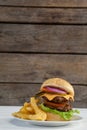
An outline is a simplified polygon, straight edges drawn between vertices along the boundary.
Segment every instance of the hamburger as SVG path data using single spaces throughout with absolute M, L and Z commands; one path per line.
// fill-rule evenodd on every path
M 78 110 L 73 110 L 72 108 L 72 104 L 74 101 L 74 89 L 72 85 L 70 83 L 63 79 L 59 78 L 53 78 L 46 80 L 41 86 L 39 93 L 38 92 L 35 96 L 36 99 L 38 99 L 38 105 L 42 110 L 46 112 L 47 116 L 47 121 L 64 121 L 71 120 L 73 116 L 74 113 L 78 113 Z

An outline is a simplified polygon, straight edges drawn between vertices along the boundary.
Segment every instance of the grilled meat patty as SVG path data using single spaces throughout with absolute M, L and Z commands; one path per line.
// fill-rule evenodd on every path
M 44 105 L 50 108 L 55 109 L 62 111 L 68 111 L 72 109 L 71 102 L 72 104 L 72 100 L 71 97 L 68 101 L 66 98 L 58 96 L 54 98 L 50 101 L 46 98 L 48 97 L 42 96 L 43 102 Z

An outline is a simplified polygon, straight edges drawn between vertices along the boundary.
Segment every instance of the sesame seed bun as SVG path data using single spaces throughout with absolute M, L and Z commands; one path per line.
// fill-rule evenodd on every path
M 57 87 L 64 90 L 71 95 L 74 96 L 74 91 L 73 87 L 70 83 L 63 79 L 59 78 L 51 78 L 49 79 L 44 82 L 43 83 L 41 86 L 40 90 L 42 91 L 43 87 L 50 86 Z

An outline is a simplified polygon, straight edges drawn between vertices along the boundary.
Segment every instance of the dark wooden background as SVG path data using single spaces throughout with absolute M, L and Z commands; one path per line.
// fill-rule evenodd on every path
M 57 77 L 63 78 L 70 82 L 74 86 L 75 92 L 75 100 L 74 107 L 87 107 L 87 0 L 0 0 L 0 105 L 23 105 L 24 102 L 29 100 L 29 98 L 35 94 L 39 89 L 42 82 L 48 78 Z

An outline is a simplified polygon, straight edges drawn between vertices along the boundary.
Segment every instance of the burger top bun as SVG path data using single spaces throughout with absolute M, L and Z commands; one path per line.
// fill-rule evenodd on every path
M 74 90 L 71 84 L 65 80 L 60 78 L 51 78 L 49 79 L 44 82 L 43 83 L 41 86 L 40 90 L 42 90 L 42 88 L 48 86 L 57 87 L 64 90 L 70 94 L 70 95 L 74 96 Z

